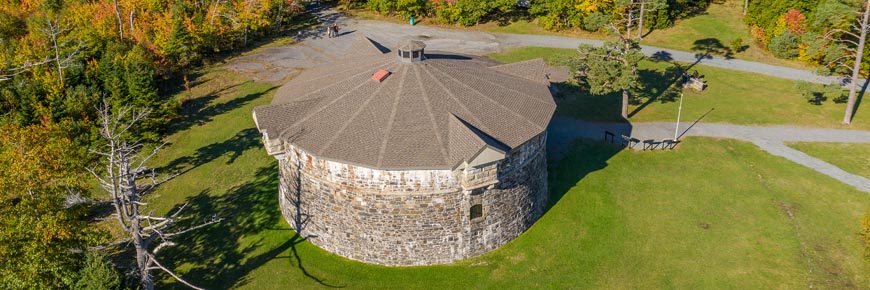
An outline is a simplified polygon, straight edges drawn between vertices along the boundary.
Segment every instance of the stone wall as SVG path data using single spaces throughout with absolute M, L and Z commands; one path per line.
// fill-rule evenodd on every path
M 384 171 L 319 159 L 289 144 L 284 144 L 287 150 L 279 164 L 281 180 L 279 194 L 281 210 L 288 222 L 312 243 L 326 250 L 348 258 L 365 262 L 392 266 L 441 264 L 479 255 L 495 249 L 520 235 L 542 214 L 547 198 L 545 142 L 545 133 L 508 153 L 505 160 L 475 168 L 467 168 L 455 171 L 439 170 Z M 476 188 L 467 188 L 464 184 L 483 184 L 473 179 L 495 179 L 499 182 Z M 472 220 L 469 209 L 476 204 L 482 205 L 483 215 Z

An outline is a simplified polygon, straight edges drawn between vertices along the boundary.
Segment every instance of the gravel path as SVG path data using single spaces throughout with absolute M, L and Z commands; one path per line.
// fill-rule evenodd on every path
M 325 38 L 325 29 L 310 31 L 299 35 L 300 45 L 296 45 L 263 49 L 254 54 L 238 58 L 231 62 L 228 67 L 260 81 L 275 83 L 281 83 L 301 70 L 321 63 L 343 58 L 353 53 L 348 38 L 356 40 L 366 36 L 388 47 L 393 47 L 402 39 L 412 38 L 426 41 L 428 50 L 439 50 L 478 55 L 503 51 L 510 48 L 528 46 L 535 46 L 573 49 L 582 43 L 600 45 L 602 41 L 558 36 L 508 34 L 453 30 L 430 27 L 423 25 L 412 26 L 386 22 L 345 17 L 332 11 L 327 10 L 315 12 L 323 23 L 338 23 L 342 29 L 342 36 L 334 39 Z M 756 62 L 712 56 L 706 56 L 695 53 L 642 45 L 642 52 L 649 56 L 716 67 L 762 74 L 788 79 L 807 81 L 826 84 L 842 82 L 837 78 L 817 75 L 809 71 L 765 64 Z M 865 81 L 861 80 L 859 85 L 863 85 Z
M 829 142 L 852 143 L 870 143 L 870 131 L 813 128 L 786 126 L 747 126 L 713 123 L 699 123 L 681 122 L 679 130 L 675 130 L 675 123 L 651 122 L 629 124 L 621 123 L 602 123 L 582 121 L 564 117 L 554 117 L 549 127 L 549 151 L 557 157 L 564 153 L 560 151 L 570 147 L 570 143 L 579 138 L 603 139 L 605 130 L 615 133 L 618 143 L 621 135 L 629 136 L 640 140 L 674 138 L 675 131 L 679 137 L 696 136 L 736 139 L 751 142 L 773 155 L 780 156 L 838 180 L 865 192 L 870 192 L 870 179 L 849 173 L 833 165 L 787 146 L 785 142 Z M 631 149 L 642 149 L 644 144 L 635 144 Z

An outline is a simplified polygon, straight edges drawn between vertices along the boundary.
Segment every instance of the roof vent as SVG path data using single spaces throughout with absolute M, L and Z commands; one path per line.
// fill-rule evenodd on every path
M 398 55 L 398 59 L 402 62 L 409 63 L 418 63 L 425 60 L 424 51 L 426 45 L 423 42 L 414 40 L 408 40 L 400 44 L 397 50 Z
M 380 69 L 374 73 L 371 78 L 375 81 L 381 82 L 387 78 L 387 77 L 392 73 L 383 69 Z

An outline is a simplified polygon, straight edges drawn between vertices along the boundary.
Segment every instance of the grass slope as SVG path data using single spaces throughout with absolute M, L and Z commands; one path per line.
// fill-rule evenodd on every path
M 644 60 L 639 67 L 643 88 L 639 95 L 643 98 L 640 103 L 632 104 L 629 109 L 631 121 L 674 121 L 679 105 L 678 94 L 668 93 L 667 88 L 677 80 L 680 72 L 698 70 L 708 82 L 708 88 L 702 92 L 684 90 L 683 120 L 694 120 L 710 111 L 703 121 L 753 125 L 789 125 L 870 130 L 870 117 L 859 107 L 851 126 L 840 124 L 845 110 L 845 104 L 838 104 L 829 100 L 820 105 L 809 104 L 795 87 L 795 81 L 757 74 L 700 65 L 660 61 Z M 564 100 L 560 102 L 559 113 L 581 119 L 603 121 L 618 121 L 621 95 L 593 96 L 575 86 L 561 85 Z M 487 55 L 496 60 L 507 63 L 543 57 L 550 63 L 559 63 L 560 59 L 575 54 L 574 50 L 534 47 L 524 47 Z
M 870 144 L 831 143 L 793 143 L 787 145 L 793 148 L 830 163 L 850 173 L 870 178 L 870 149 Z
M 250 116 L 252 107 L 270 102 L 272 87 L 249 82 L 227 71 L 216 71 L 199 77 L 194 95 L 205 95 L 186 104 L 185 119 L 177 123 L 169 145 L 158 157 L 154 165 L 166 172 L 176 170 L 183 174 L 162 186 L 150 205 L 162 212 L 189 202 L 185 224 L 217 216 L 225 219 L 222 223 L 178 237 L 179 245 L 160 253 L 164 260 L 191 282 L 210 289 L 313 289 L 339 287 L 354 289 L 504 289 L 579 288 L 605 289 L 626 288 L 735 289 L 802 288 L 811 284 L 819 288 L 868 288 L 868 270 L 858 238 L 859 218 L 867 209 L 868 197 L 823 175 L 764 153 L 748 143 L 689 138 L 679 150 L 664 152 L 626 152 L 598 143 L 579 142 L 560 162 L 550 162 L 552 208 L 528 232 L 495 252 L 447 266 L 391 268 L 358 263 L 328 253 L 296 237 L 277 211 L 277 163 L 262 150 Z M 185 288 L 164 276 L 162 288 Z

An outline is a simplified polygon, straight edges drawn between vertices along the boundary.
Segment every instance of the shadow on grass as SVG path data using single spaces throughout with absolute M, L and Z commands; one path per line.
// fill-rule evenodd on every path
M 585 88 L 578 84 L 569 81 L 554 84 L 556 92 L 555 97 L 558 103 L 556 114 L 557 115 L 588 121 L 609 122 L 626 122 L 620 115 L 621 97 L 621 93 L 614 93 L 603 95 L 593 95 Z
M 668 67 L 664 70 L 648 69 L 642 69 L 638 71 L 640 83 L 640 90 L 635 94 L 637 97 L 633 99 L 635 105 L 640 104 L 628 114 L 629 119 L 634 116 L 652 103 L 657 101 L 661 103 L 673 102 L 677 100 L 681 91 L 677 86 L 682 72 L 688 69 L 683 69 L 680 65 L 675 63 L 673 66 Z M 641 99 L 646 99 L 641 103 Z
M 867 89 L 870 84 L 870 80 L 866 80 L 860 88 L 860 89 L 857 93 L 855 105 L 853 109 L 852 119 L 850 120 L 854 120 L 859 111 L 859 107 L 860 108 Z
M 179 222 L 179 228 L 196 224 L 202 220 L 207 220 L 214 216 L 224 218 L 222 222 L 182 235 L 174 240 L 178 245 L 161 252 L 161 257 L 171 269 L 188 269 L 182 273 L 182 277 L 195 285 L 209 289 L 219 289 L 234 288 L 249 283 L 247 275 L 261 266 L 276 259 L 290 258 L 305 276 L 327 287 L 340 287 L 327 284 L 324 280 L 309 274 L 302 264 L 303 259 L 295 249 L 296 245 L 305 241 L 288 227 L 282 218 L 278 206 L 277 192 L 278 186 L 277 161 L 272 161 L 269 165 L 259 168 L 251 180 L 230 190 L 224 194 L 215 196 L 207 190 L 188 198 L 189 205 L 182 214 L 188 218 Z M 158 285 L 160 289 L 188 289 L 179 283 Z M 265 231 L 273 232 L 256 239 L 251 238 Z M 282 242 L 267 241 L 262 237 L 267 237 L 278 240 L 287 239 Z
M 177 132 L 185 130 L 195 125 L 200 126 L 212 120 L 213 117 L 238 108 L 270 92 L 277 88 L 274 87 L 264 91 L 249 94 L 242 97 L 235 98 L 226 102 L 212 105 L 208 105 L 220 96 L 220 94 L 245 83 L 241 83 L 219 89 L 204 96 L 189 100 L 182 105 L 181 116 L 175 120 L 168 130 L 167 135 L 171 135 Z
M 549 160 L 548 165 L 549 201 L 544 213 L 549 211 L 566 193 L 586 176 L 596 171 L 606 168 L 608 160 L 625 148 L 597 140 L 585 139 L 579 139 L 572 142 L 568 151 L 560 160 Z
M 225 164 L 232 164 L 246 150 L 260 146 L 259 138 L 260 134 L 255 128 L 248 128 L 238 132 L 231 138 L 219 143 L 214 143 L 197 149 L 195 153 L 191 155 L 181 157 L 171 161 L 166 165 L 155 170 L 159 172 L 183 174 L 199 166 L 210 162 L 217 158 L 224 156 L 230 157 Z

